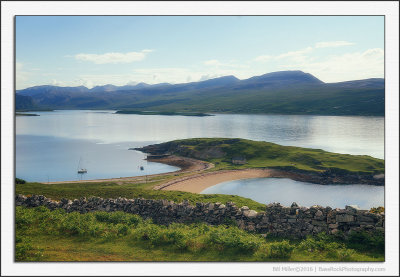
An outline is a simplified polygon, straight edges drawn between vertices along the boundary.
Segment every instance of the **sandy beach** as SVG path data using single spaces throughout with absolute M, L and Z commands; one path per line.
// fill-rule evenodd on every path
M 273 177 L 279 177 L 276 170 L 268 169 L 244 169 L 242 170 L 226 170 L 214 172 L 210 172 L 191 176 L 173 180 L 167 183 L 165 183 L 154 188 L 154 189 L 182 191 L 195 193 L 199 193 L 208 187 L 213 186 L 219 183 L 229 181 L 235 180 L 252 178 Z

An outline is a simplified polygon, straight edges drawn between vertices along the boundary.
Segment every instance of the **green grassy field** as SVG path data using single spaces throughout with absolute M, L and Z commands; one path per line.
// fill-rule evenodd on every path
M 120 212 L 97 212 L 85 214 L 74 213 L 67 213 L 61 209 L 53 211 L 43 207 L 33 208 L 17 207 L 15 220 L 16 224 L 16 261 L 384 261 L 384 245 L 383 234 L 366 235 L 365 233 L 353 233 L 347 239 L 337 236 L 320 235 L 300 240 L 289 240 L 281 238 L 271 238 L 249 233 L 230 225 L 211 226 L 201 223 L 188 225 L 184 224 L 172 224 L 168 226 L 157 225 L 136 215 Z
M 271 168 L 292 169 L 315 172 L 322 172 L 328 170 L 335 173 L 354 174 L 373 174 L 384 173 L 384 160 L 364 155 L 357 155 L 343 154 L 328 152 L 323 150 L 290 146 L 284 146 L 268 142 L 239 139 L 215 138 L 197 138 L 193 139 L 176 140 L 171 142 L 160 144 L 160 148 L 167 149 L 175 154 L 202 159 L 216 164 L 215 170 L 222 169 L 261 168 L 267 167 Z M 245 165 L 236 165 L 232 164 L 231 159 L 236 156 L 245 157 L 247 161 Z M 202 154 L 219 151 L 225 154 L 221 157 L 211 154 L 206 157 Z

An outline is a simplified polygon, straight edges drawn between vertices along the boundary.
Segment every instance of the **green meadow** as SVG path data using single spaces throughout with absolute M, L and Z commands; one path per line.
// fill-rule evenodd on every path
M 143 220 L 140 216 L 121 212 L 97 212 L 82 214 L 76 212 L 68 213 L 60 209 L 51 211 L 44 207 L 30 208 L 16 207 L 16 235 L 15 258 L 16 262 L 25 261 L 263 261 L 267 262 L 280 261 L 384 261 L 384 237 L 382 233 L 369 234 L 363 233 L 353 233 L 346 239 L 339 234 L 334 236 L 322 234 L 300 240 L 292 240 L 249 233 L 230 225 L 211 226 L 203 223 L 193 224 L 171 224 L 167 226 L 153 224 L 150 220 Z

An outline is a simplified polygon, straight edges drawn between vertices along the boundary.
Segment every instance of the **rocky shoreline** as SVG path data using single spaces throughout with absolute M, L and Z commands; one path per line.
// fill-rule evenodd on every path
M 281 177 L 286 177 L 298 181 L 313 183 L 322 185 L 339 184 L 360 184 L 380 186 L 384 186 L 385 182 L 384 174 L 376 175 L 360 175 L 354 174 L 336 173 L 327 171 L 320 173 L 301 171 L 293 169 L 289 169 L 281 170 L 283 169 L 271 168 L 276 170 L 276 172 L 281 172 Z

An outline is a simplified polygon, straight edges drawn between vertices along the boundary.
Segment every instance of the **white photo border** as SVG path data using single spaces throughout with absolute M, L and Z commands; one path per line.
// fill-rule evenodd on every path
M 310 1 L 261 1 L 257 2 L 233 1 L 187 2 L 171 1 L 167 2 L 147 1 L 59 1 L 2 1 L 1 24 L 1 151 L 1 276 L 21 275 L 38 276 L 73 276 L 82 275 L 93 276 L 160 275 L 170 276 L 191 275 L 235 276 L 258 275 L 317 275 L 356 276 L 360 275 L 399 276 L 399 145 L 399 5 L 397 1 L 320 1 L 316 2 Z M 14 15 L 385 15 L 385 78 L 386 82 L 385 137 L 386 186 L 385 191 L 386 241 L 386 250 L 385 263 L 325 263 L 321 262 L 311 263 L 256 263 L 150 262 L 126 262 L 120 263 L 108 262 L 76 263 L 70 262 L 54 263 L 14 263 L 14 136 L 15 132 L 14 99 Z M 303 272 L 299 271 L 273 271 L 274 266 L 298 268 L 309 266 L 314 267 L 334 268 L 330 271 Z M 375 268 L 384 268 L 384 271 L 371 271 Z

